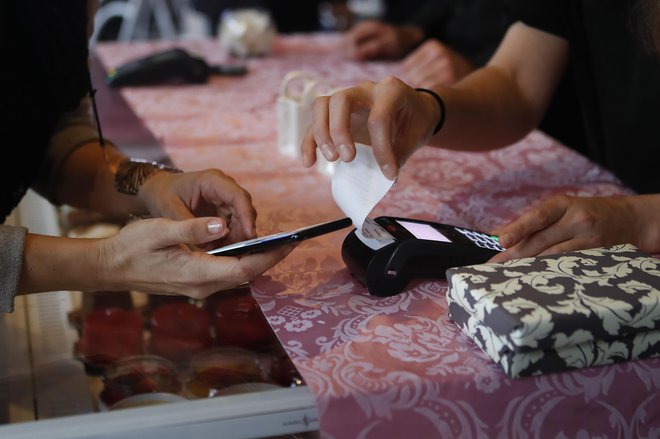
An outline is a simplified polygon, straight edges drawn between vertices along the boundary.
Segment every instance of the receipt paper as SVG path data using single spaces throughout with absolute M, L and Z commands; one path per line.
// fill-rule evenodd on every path
M 332 192 L 335 202 L 352 221 L 357 230 L 357 236 L 367 245 L 372 248 L 387 245 L 380 239 L 374 240 L 377 236 L 384 237 L 382 232 L 389 234 L 372 220 L 365 221 L 370 212 L 392 187 L 395 181 L 387 179 L 383 174 L 377 163 L 371 147 L 356 143 L 356 158 L 350 162 L 338 162 L 332 178 Z

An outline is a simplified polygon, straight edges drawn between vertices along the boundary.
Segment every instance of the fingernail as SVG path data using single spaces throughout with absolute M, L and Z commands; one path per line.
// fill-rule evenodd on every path
M 351 156 L 351 152 L 350 148 L 346 145 L 342 143 L 339 147 L 339 153 L 341 158 L 344 162 L 348 162 L 349 161 Z
M 396 176 L 391 165 L 387 164 L 386 164 L 382 166 L 382 171 L 386 178 L 390 180 L 394 180 Z
M 323 155 L 327 160 L 332 161 L 334 157 L 334 155 L 330 148 L 331 147 L 327 144 L 323 144 L 319 147 Z
M 208 223 L 207 224 L 207 229 L 210 235 L 217 235 L 223 232 L 223 226 L 221 222 L 214 220 L 213 220 Z
M 506 234 L 507 235 L 499 235 L 499 239 L 498 240 L 501 247 L 505 248 L 509 246 L 511 241 L 511 239 L 510 235 Z

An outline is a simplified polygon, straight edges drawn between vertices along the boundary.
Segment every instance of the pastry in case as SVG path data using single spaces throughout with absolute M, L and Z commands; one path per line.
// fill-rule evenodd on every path
M 161 305 L 153 311 L 150 321 L 151 325 L 151 333 L 148 345 L 149 353 L 165 357 L 178 364 L 185 362 L 193 355 L 208 349 L 212 346 L 211 320 L 207 311 L 190 303 L 184 302 L 172 302 Z
M 112 407 L 123 399 L 137 395 L 149 393 L 161 393 L 178 394 L 182 388 L 178 370 L 174 364 L 165 358 L 149 355 L 140 355 L 126 358 L 114 364 L 106 369 L 103 381 L 104 386 L 99 399 L 108 407 Z
M 261 349 L 274 343 L 276 339 L 270 326 L 256 301 L 248 290 L 247 294 L 240 290 L 236 292 L 216 294 L 212 299 L 211 306 L 214 310 L 216 341 L 221 346 L 235 346 L 248 349 Z
M 231 386 L 247 383 L 262 383 L 267 381 L 257 355 L 250 351 L 239 348 L 218 348 L 196 355 L 190 362 L 190 375 L 185 386 L 186 394 L 192 397 L 201 398 L 207 398 L 219 396 L 223 390 Z
M 143 353 L 143 341 L 144 321 L 141 315 L 135 311 L 116 307 L 93 310 L 84 317 L 81 338 L 76 347 L 77 353 L 86 364 L 98 367 L 104 367 L 123 358 Z

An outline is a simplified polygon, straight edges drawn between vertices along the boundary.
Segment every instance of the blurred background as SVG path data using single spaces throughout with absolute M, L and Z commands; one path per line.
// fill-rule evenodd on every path
M 355 21 L 372 18 L 381 18 L 385 12 L 384 2 L 380 0 L 193 0 L 102 0 L 95 21 L 95 31 L 91 41 L 125 41 L 147 39 L 205 38 L 217 35 L 218 26 L 223 12 L 229 9 L 246 8 L 260 8 L 270 12 L 279 32 L 284 33 L 327 31 L 344 31 Z

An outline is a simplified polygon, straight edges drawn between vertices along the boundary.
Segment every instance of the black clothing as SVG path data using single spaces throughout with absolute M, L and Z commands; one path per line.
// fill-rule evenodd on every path
M 526 24 L 566 39 L 570 46 L 570 66 L 579 100 L 581 115 L 586 128 L 587 144 L 571 146 L 612 171 L 628 186 L 640 193 L 660 193 L 660 130 L 660 56 L 648 52 L 641 39 L 641 31 L 638 25 L 639 12 L 636 1 L 626 0 L 510 0 L 511 11 Z
M 424 31 L 426 38 L 435 38 L 463 55 L 476 67 L 485 66 L 498 47 L 513 19 L 503 0 L 386 0 L 385 21 L 397 24 L 414 24 Z M 586 140 L 571 76 L 569 72 L 562 80 L 544 117 L 538 126 L 541 130 L 568 146 L 585 144 Z
M 87 6 L 85 0 L 36 0 L 32 1 L 14 0 L 3 0 L 0 4 L 0 52 L 3 59 L 2 78 L 1 118 L 0 133 L 4 157 L 9 159 L 0 175 L 0 222 L 4 220 L 18 203 L 37 176 L 57 122 L 65 112 L 75 109 L 90 89 L 90 79 L 87 64 L 88 57 L 87 38 Z
M 419 27 L 424 31 L 427 38 L 435 38 L 446 44 L 470 60 L 475 66 L 479 67 L 485 65 L 497 48 L 510 24 L 511 20 L 501 0 L 385 0 L 386 9 L 384 21 L 396 24 L 413 24 Z

